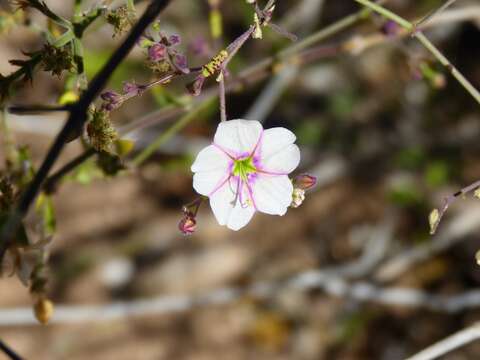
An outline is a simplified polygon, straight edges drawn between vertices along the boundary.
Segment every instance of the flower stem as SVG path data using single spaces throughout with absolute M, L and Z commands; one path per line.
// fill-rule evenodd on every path
M 412 32 L 412 36 L 416 38 L 453 76 L 468 93 L 475 99 L 478 104 L 480 104 L 480 93 L 463 75 L 443 54 L 423 33 L 416 28 L 414 24 L 396 14 L 380 5 L 368 0 L 354 0 L 357 2 L 376 12 L 386 18 L 393 21 L 405 29 Z
M 220 109 L 221 121 L 223 122 L 227 120 L 226 107 L 226 101 L 225 80 L 225 76 L 222 68 L 220 71 L 219 80 L 219 95 Z
M 151 143 L 141 152 L 132 160 L 132 164 L 137 167 L 147 160 L 150 156 L 154 154 L 158 148 L 159 148 L 174 136 L 178 132 L 182 129 L 192 121 L 198 117 L 198 114 L 210 107 L 215 98 L 209 98 L 194 108 L 188 113 L 181 118 L 169 128 L 163 132 Z

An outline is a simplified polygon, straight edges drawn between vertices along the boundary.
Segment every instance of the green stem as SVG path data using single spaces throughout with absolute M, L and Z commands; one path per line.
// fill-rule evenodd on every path
M 480 93 L 463 75 L 458 69 L 451 64 L 451 63 L 443 54 L 422 32 L 417 30 L 414 24 L 399 16 L 384 7 L 369 0 L 354 0 L 357 2 L 367 7 L 388 19 L 393 21 L 405 29 L 412 32 L 412 36 L 416 38 L 439 62 L 443 65 L 469 94 L 480 104 Z
M 181 118 L 175 123 L 165 131 L 162 133 L 150 144 L 132 160 L 132 164 L 137 167 L 149 158 L 159 148 L 169 140 L 177 133 L 181 130 L 192 121 L 197 118 L 198 118 L 198 114 L 210 107 L 213 102 L 216 101 L 216 97 L 212 97 L 207 99 Z
M 72 29 L 70 29 L 65 32 L 59 37 L 53 41 L 52 45 L 53 45 L 56 47 L 62 47 L 64 46 L 73 40 L 74 36 L 74 33 Z
M 315 33 L 309 36 L 284 50 L 279 52 L 278 57 L 281 58 L 285 58 L 300 52 L 301 51 L 308 48 L 313 45 L 324 40 L 333 36 L 346 29 L 350 27 L 356 23 L 366 18 L 372 11 L 368 9 L 364 9 L 345 17 L 337 21 Z

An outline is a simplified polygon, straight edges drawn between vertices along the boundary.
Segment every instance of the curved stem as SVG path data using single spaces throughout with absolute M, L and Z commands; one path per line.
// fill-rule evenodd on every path
M 416 28 L 414 24 L 396 14 L 380 5 L 368 0 L 354 0 L 357 2 L 376 12 L 386 18 L 393 21 L 408 31 L 411 31 L 413 36 L 444 66 L 460 84 L 475 100 L 480 105 L 480 93 L 463 75 L 460 71 L 453 66 L 450 62 L 434 44 L 420 31 Z

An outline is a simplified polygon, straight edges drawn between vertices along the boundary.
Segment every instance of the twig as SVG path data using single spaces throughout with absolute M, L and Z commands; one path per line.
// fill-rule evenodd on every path
M 23 194 L 15 210 L 11 215 L 8 221 L 0 233 L 0 260 L 3 259 L 4 254 L 8 247 L 12 237 L 39 191 L 48 174 L 64 147 L 71 133 L 80 128 L 85 123 L 87 110 L 90 105 L 104 86 L 113 72 L 128 54 L 150 23 L 154 21 L 157 16 L 168 4 L 171 0 L 157 0 L 152 1 L 142 16 L 132 29 L 128 36 L 104 66 L 94 78 L 77 103 L 73 105 L 68 119 L 65 125 L 55 140 L 32 182 Z
M 4 352 L 11 360 L 22 360 L 22 357 L 21 357 L 8 346 L 0 339 L 0 350 Z
M 450 221 L 442 232 L 438 234 L 436 238 L 426 243 L 407 250 L 395 256 L 384 264 L 377 270 L 374 279 L 380 281 L 385 282 L 392 281 L 419 262 L 425 261 L 434 255 L 446 250 L 466 239 L 466 236 L 478 230 L 480 225 L 480 212 L 477 206 L 470 206 L 463 210 L 454 218 Z
M 425 16 L 420 20 L 415 23 L 414 25 L 416 29 L 420 29 L 422 27 L 435 17 L 437 15 L 441 13 L 456 2 L 456 0 L 447 0 L 442 6 L 437 9 L 434 10 L 430 13 Z
M 480 323 L 475 323 L 470 326 L 455 333 L 412 356 L 405 360 L 431 360 L 436 359 L 444 355 L 453 350 L 457 349 L 474 341 L 480 338 Z
M 468 309 L 480 307 L 480 290 L 467 291 L 457 295 L 435 295 L 415 289 L 396 287 L 379 287 L 371 283 L 361 281 L 350 283 L 343 278 L 320 270 L 312 270 L 298 274 L 285 281 L 269 282 L 257 282 L 246 288 L 230 287 L 223 287 L 196 294 L 160 296 L 152 299 L 118 302 L 102 305 L 68 306 L 60 305 L 55 307 L 55 313 L 49 323 L 55 324 L 64 323 L 82 323 L 108 321 L 137 316 L 149 316 L 188 311 L 201 306 L 216 306 L 232 303 L 244 297 L 265 298 L 274 296 L 280 291 L 287 289 L 293 289 L 297 291 L 306 291 L 314 289 L 319 289 L 331 296 L 363 302 L 372 302 L 384 305 L 427 309 L 441 312 L 454 313 Z M 31 308 L 22 308 L 0 309 L 0 326 L 37 325 L 37 321 L 32 314 Z
M 452 65 L 448 59 L 431 43 L 429 39 L 410 22 L 385 8 L 384 7 L 369 0 L 354 0 L 357 2 L 367 7 L 388 19 L 393 21 L 405 29 L 411 32 L 413 37 L 417 38 L 422 45 L 444 66 L 467 92 L 480 104 L 480 93 L 463 75 L 456 67 Z
M 219 95 L 220 109 L 221 121 L 223 122 L 227 120 L 226 105 L 226 101 L 225 80 L 225 74 L 222 66 L 220 71 L 219 80 Z
M 161 146 L 171 138 L 175 134 L 182 129 L 189 123 L 197 117 L 198 113 L 202 111 L 210 106 L 212 100 L 202 103 L 188 113 L 168 129 L 162 133 L 149 145 L 132 160 L 132 164 L 135 166 L 139 166 L 147 159 Z

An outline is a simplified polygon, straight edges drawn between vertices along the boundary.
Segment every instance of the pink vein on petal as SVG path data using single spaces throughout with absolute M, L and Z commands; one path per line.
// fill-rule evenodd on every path
M 257 150 L 257 149 L 261 143 L 261 142 L 263 138 L 264 130 L 262 127 L 261 132 L 258 139 L 256 144 L 254 148 L 250 154 L 250 156 L 254 156 Z
M 256 211 L 258 211 L 258 208 L 257 208 L 255 200 L 253 194 L 253 190 L 251 188 L 250 184 L 247 182 L 246 184 L 248 192 L 250 196 L 250 198 L 252 202 L 253 206 Z
M 289 175 L 289 173 L 281 172 L 274 172 L 262 169 L 257 169 L 257 172 L 261 174 L 276 176 L 278 176 Z
M 229 150 L 228 150 L 223 147 L 219 145 L 214 142 L 212 142 L 212 145 L 218 149 L 226 155 L 232 160 L 235 160 L 235 156 L 230 153 Z
M 226 174 L 228 175 L 225 180 L 220 180 L 219 183 L 207 196 L 210 197 L 221 188 L 225 185 L 226 182 L 230 180 L 231 176 L 231 174 Z

